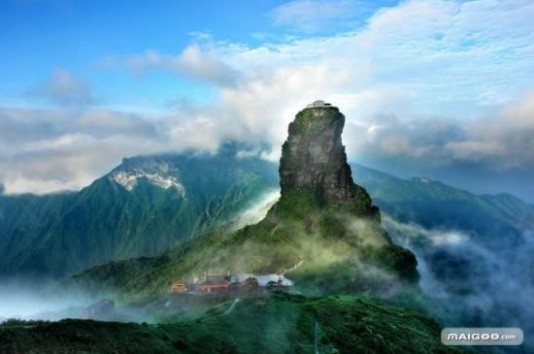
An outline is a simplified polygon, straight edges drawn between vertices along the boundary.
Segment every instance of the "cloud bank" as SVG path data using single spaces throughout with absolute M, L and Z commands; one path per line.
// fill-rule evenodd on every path
M 389 172 L 418 173 L 441 169 L 445 175 L 467 170 L 479 172 L 471 177 L 465 172 L 465 179 L 477 180 L 490 174 L 505 173 L 534 177 L 534 146 L 533 67 L 534 45 L 530 35 L 533 31 L 534 3 L 520 0 L 505 2 L 471 1 L 412 0 L 382 9 L 344 31 L 328 35 L 279 36 L 257 45 L 219 40 L 210 35 L 194 36 L 191 44 L 177 53 L 165 53 L 155 50 L 107 58 L 103 70 L 115 71 L 121 68 L 136 75 L 150 75 L 155 70 L 161 70 L 181 80 L 195 81 L 215 91 L 215 100 L 201 104 L 180 104 L 160 109 L 151 114 L 103 107 L 39 111 L 28 109 L 1 108 L 0 113 L 0 178 L 9 193 L 28 191 L 45 192 L 66 188 L 80 188 L 119 162 L 123 156 L 192 148 L 215 151 L 221 142 L 229 140 L 272 145 L 273 151 L 265 157 L 276 160 L 287 133 L 287 125 L 306 104 L 319 98 L 337 105 L 348 118 L 343 137 L 350 158 L 376 167 L 391 166 Z M 304 28 L 313 22 L 315 14 L 321 9 L 333 19 L 343 15 L 337 14 L 349 3 L 341 1 L 293 1 L 270 11 L 274 22 L 284 26 L 298 9 L 307 8 L 302 16 Z M 93 96 L 88 86 L 65 72 L 58 72 L 46 86 L 49 98 L 66 105 L 91 102 Z
M 531 231 L 524 234 L 518 243 L 510 242 L 510 235 L 483 235 L 487 237 L 495 237 L 499 239 L 499 248 L 484 245 L 469 236 L 464 230 L 428 230 L 416 224 L 403 224 L 385 215 L 382 222 L 395 242 L 413 251 L 418 258 L 418 270 L 421 275 L 420 287 L 430 300 L 426 306 L 428 311 L 438 318 L 444 326 L 457 327 L 518 327 L 524 330 L 527 344 L 533 345 L 532 335 L 534 332 L 532 303 L 534 298 L 534 262 L 530 255 L 534 249 L 534 235 Z

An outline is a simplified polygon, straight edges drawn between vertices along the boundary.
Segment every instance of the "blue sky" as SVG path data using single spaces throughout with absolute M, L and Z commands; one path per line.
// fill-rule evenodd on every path
M 528 0 L 492 1 L 415 0 L 400 1 L 299 0 L 293 1 L 162 1 L 2 0 L 0 6 L 0 178 L 7 193 L 33 192 L 37 193 L 80 188 L 118 164 L 123 156 L 196 148 L 214 152 L 222 141 L 237 140 L 253 145 L 262 141 L 272 145 L 274 150 L 260 153 L 276 161 L 288 124 L 298 110 L 314 99 L 323 98 L 340 107 L 348 119 L 343 137 L 350 159 L 403 176 L 424 175 L 479 192 L 509 191 L 534 202 L 534 88 L 534 5 Z
M 7 0 L 0 3 L 0 11 L 3 28 L 1 33 L 3 65 L 0 69 L 0 76 L 3 82 L 2 97 L 6 101 L 24 106 L 46 106 L 48 102 L 44 102 L 37 97 L 28 97 L 28 89 L 46 81 L 58 69 L 66 70 L 74 77 L 90 81 L 101 97 L 101 104 L 132 104 L 139 101 L 153 109 L 175 99 L 178 94 L 197 101 L 206 102 L 205 95 L 212 96 L 211 88 L 198 82 L 155 71 L 141 78 L 106 66 L 106 62 L 113 58 L 133 56 L 148 51 L 157 51 L 163 53 L 178 53 L 192 43 L 200 41 L 208 35 L 216 36 L 218 40 L 254 46 L 262 45 L 267 37 L 269 41 L 280 42 L 287 36 L 308 36 L 312 34 L 334 34 L 338 31 L 349 28 L 348 24 L 329 21 L 324 27 L 299 29 L 288 26 L 284 19 L 276 20 L 276 10 L 284 6 L 284 1 L 227 1 L 223 2 L 203 1 L 125 1 L 13 0 Z M 350 20 L 361 25 L 372 11 L 381 7 L 379 2 L 347 6 L 348 2 L 332 2 L 332 7 L 341 4 L 343 8 L 358 8 L 357 13 Z M 310 27 L 320 22 L 313 20 Z M 143 90 L 134 89 L 142 85 Z
M 103 68 L 102 61 L 111 56 L 128 56 L 152 49 L 172 53 L 178 52 L 193 40 L 194 32 L 207 31 L 220 34 L 225 39 L 242 41 L 251 39 L 249 32 L 265 29 L 269 22 L 267 16 L 261 16 L 274 2 L 229 2 L 227 6 L 215 6 L 217 2 L 207 1 L 184 2 L 180 1 L 38 1 L 8 1 L 0 3 L 0 12 L 3 25 L 1 34 L 3 63 L 0 72 L 2 80 L 7 87 L 2 93 L 6 99 L 21 100 L 23 104 L 37 105 L 27 97 L 19 98 L 15 93 L 23 94 L 28 88 L 48 79 L 53 71 L 59 68 L 67 70 L 74 76 L 90 80 L 109 104 L 115 101 L 133 101 L 141 95 L 133 87 L 136 83 L 135 78 Z M 144 94 L 167 97 L 173 90 L 182 90 L 187 94 L 187 85 L 174 78 L 156 74 L 144 79 L 140 84 L 148 88 Z M 235 8 L 239 9 L 237 22 Z M 158 86 L 167 88 L 163 92 Z

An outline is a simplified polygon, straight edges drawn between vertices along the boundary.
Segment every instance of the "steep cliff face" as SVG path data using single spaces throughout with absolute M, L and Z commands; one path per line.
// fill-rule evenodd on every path
M 289 191 L 300 190 L 312 191 L 320 203 L 341 206 L 359 216 L 366 216 L 379 217 L 378 208 L 371 206 L 371 200 L 367 192 L 353 182 L 351 169 L 347 162 L 345 148 L 342 143 L 341 136 L 345 122 L 345 118 L 338 108 L 329 105 L 319 104 L 306 108 L 297 114 L 295 119 L 289 126 L 289 135 L 282 148 L 282 155 L 279 168 L 282 199 Z
M 181 278 L 193 278 L 201 276 L 207 270 L 216 274 L 224 274 L 228 269 L 237 274 L 286 274 L 293 280 L 300 291 L 311 294 L 368 293 L 387 294 L 391 289 L 395 279 L 417 281 L 416 258 L 410 251 L 394 244 L 381 225 L 378 208 L 372 206 L 370 197 L 364 189 L 354 184 L 341 138 L 345 118 L 337 108 L 325 104 L 304 109 L 289 126 L 289 137 L 284 144 L 280 169 L 281 197 L 269 210 L 266 216 L 259 222 L 229 233 L 223 228 L 218 228 L 179 244 L 154 261 L 137 263 L 128 261 L 95 268 L 74 281 L 84 283 L 105 283 L 114 287 L 118 286 L 114 274 L 127 271 L 132 273 L 126 276 L 134 280 L 120 290 L 142 297 L 146 291 L 169 291 L 164 285 Z M 157 271 L 168 268 L 169 272 Z
M 324 251 L 336 243 L 341 246 L 337 249 L 331 250 L 341 270 L 354 265 L 355 257 L 367 265 L 373 265 L 404 278 L 414 280 L 418 277 L 416 269 L 417 262 L 414 255 L 408 250 L 394 244 L 380 223 L 380 213 L 378 207 L 372 205 L 372 200 L 364 188 L 354 183 L 341 137 L 346 117 L 337 108 L 321 101 L 316 101 L 298 113 L 288 129 L 288 137 L 282 148 L 282 154 L 279 168 L 281 191 L 281 198 L 271 209 L 262 223 L 258 224 L 255 233 L 263 227 L 269 231 L 264 237 L 270 240 L 291 238 L 301 250 L 311 244 L 323 249 L 319 253 L 306 251 L 295 253 L 296 259 L 319 259 L 324 256 Z M 331 263 L 327 268 L 331 271 L 336 267 Z M 358 277 L 367 272 L 359 270 Z M 272 269 L 272 263 L 267 268 Z

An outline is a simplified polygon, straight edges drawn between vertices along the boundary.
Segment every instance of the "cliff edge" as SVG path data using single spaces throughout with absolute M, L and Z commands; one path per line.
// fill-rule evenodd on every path
M 372 217 L 379 218 L 378 209 L 371 204 L 371 199 L 365 189 L 354 183 L 351 169 L 347 162 L 347 158 L 341 137 L 345 122 L 345 118 L 338 108 L 320 101 L 316 101 L 297 114 L 295 119 L 288 127 L 288 137 L 282 147 L 282 154 L 279 167 L 281 194 L 283 199 L 291 190 L 305 190 L 313 192 L 320 204 L 338 206 L 360 217 Z

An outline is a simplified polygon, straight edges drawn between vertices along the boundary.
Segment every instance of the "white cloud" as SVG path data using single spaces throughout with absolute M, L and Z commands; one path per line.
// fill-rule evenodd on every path
M 76 112 L 52 110 L 0 109 L 0 127 L 6 127 L 10 130 L 0 129 L 0 179 L 4 184 L 7 193 L 33 192 L 38 194 L 68 189 L 78 189 L 85 186 L 120 162 L 123 157 L 143 153 L 161 152 L 175 149 L 180 150 L 188 147 L 180 140 L 172 141 L 168 133 L 170 125 L 174 124 L 178 117 L 161 118 L 154 119 L 120 112 L 100 110 L 84 110 Z
M 452 157 L 456 159 L 471 161 L 479 161 L 488 157 L 492 157 L 501 156 L 506 153 L 504 146 L 499 141 L 487 141 L 483 142 L 481 141 L 465 140 L 463 141 L 453 141 L 446 143 L 444 147 L 445 151 L 450 152 Z
M 436 116 L 432 118 L 409 118 L 401 116 L 379 116 L 364 123 L 365 128 L 377 127 L 364 137 L 355 148 L 354 152 L 364 155 L 380 158 L 391 158 L 402 159 L 407 163 L 415 163 L 426 164 L 430 167 L 468 163 L 488 170 L 503 170 L 530 166 L 534 167 L 534 107 L 531 103 L 534 99 L 534 90 L 497 111 L 480 119 L 468 120 L 447 116 Z M 361 127 L 350 128 L 354 135 Z
M 467 232 L 460 230 L 452 230 L 428 229 L 416 223 L 402 223 L 398 221 L 386 214 L 383 214 L 383 224 L 387 231 L 396 237 L 401 238 L 398 240 L 405 248 L 413 249 L 413 245 L 419 243 L 419 247 L 431 246 L 435 247 L 446 246 L 457 246 L 471 241 Z
M 95 99 L 91 90 L 89 83 L 85 80 L 74 77 L 70 72 L 64 69 L 58 68 L 54 72 L 51 78 L 41 85 L 30 91 L 34 95 L 39 96 L 56 104 L 64 106 L 83 106 L 95 103 Z
M 142 54 L 132 56 L 128 58 L 109 58 L 103 63 L 109 66 L 124 66 L 135 72 L 142 72 L 150 68 L 163 68 L 184 77 L 190 78 L 222 86 L 232 86 L 238 79 L 238 72 L 222 60 L 218 58 L 216 54 L 195 44 L 186 47 L 179 55 L 165 55 L 153 50 L 148 51 Z M 202 37 L 204 40 L 210 37 Z
M 529 1 L 475 1 L 411 0 L 393 7 L 381 9 L 368 19 L 365 26 L 331 36 L 299 38 L 289 38 L 256 46 L 220 41 L 209 35 L 195 34 L 196 42 L 175 55 L 151 51 L 125 58 L 110 59 L 108 63 L 143 72 L 151 68 L 163 68 L 184 77 L 200 80 L 217 88 L 217 100 L 204 106 L 185 105 L 174 111 L 151 117 L 99 110 L 87 110 L 76 114 L 52 111 L 0 112 L 0 171 L 10 171 L 11 182 L 6 181 L 6 191 L 13 191 L 14 181 L 38 181 L 38 172 L 27 178 L 29 170 L 14 162 L 23 158 L 31 165 L 31 159 L 44 151 L 55 166 L 58 175 L 43 177 L 64 181 L 71 178 L 73 185 L 82 186 L 127 155 L 192 148 L 214 151 L 222 141 L 233 139 L 251 143 L 266 141 L 273 144 L 273 151 L 262 155 L 277 160 L 279 149 L 287 134 L 287 125 L 298 111 L 314 99 L 324 99 L 339 107 L 348 119 L 343 137 L 350 158 L 361 156 L 402 160 L 407 169 L 412 162 L 429 167 L 468 163 L 507 169 L 534 165 L 533 124 L 534 97 L 530 94 L 521 99 L 522 94 L 532 88 L 534 45 L 531 35 L 534 31 L 534 5 Z M 88 154 L 83 165 L 72 168 L 62 165 L 70 163 L 69 154 Z M 294 6 L 333 6 L 344 2 L 301 1 L 290 3 Z M 75 139 L 70 153 L 59 154 L 70 145 L 57 146 L 66 135 Z M 99 151 L 101 159 L 92 158 L 84 149 Z M 80 172 L 84 167 L 89 171 L 86 176 Z M 15 189 L 21 191 L 29 185 Z
M 247 78 L 237 87 L 226 88 L 221 92 L 222 112 L 229 110 L 252 132 L 264 132 L 276 147 L 284 140 L 287 124 L 304 104 L 316 98 L 323 98 L 339 106 L 348 118 L 344 139 L 352 154 L 367 153 L 422 159 L 441 164 L 476 161 L 499 168 L 510 168 L 534 163 L 526 134 L 517 129 L 517 121 L 531 122 L 533 110 L 528 106 L 529 96 L 518 102 L 526 89 L 531 88 L 534 69 L 530 64 L 534 53 L 534 45 L 530 37 L 534 27 L 529 19 L 534 15 L 534 5 L 529 1 L 499 2 L 478 1 L 462 2 L 434 0 L 415 0 L 402 3 L 395 7 L 382 9 L 370 18 L 366 28 L 329 37 L 309 38 L 251 48 L 221 44 L 217 51 L 231 63 L 241 63 L 240 68 Z M 511 110 L 518 104 L 522 107 L 520 113 L 501 113 L 502 109 Z M 381 126 L 367 136 L 361 131 L 372 126 Z M 531 125 L 523 122 L 523 128 L 530 133 Z M 274 106 L 279 114 L 273 115 Z

